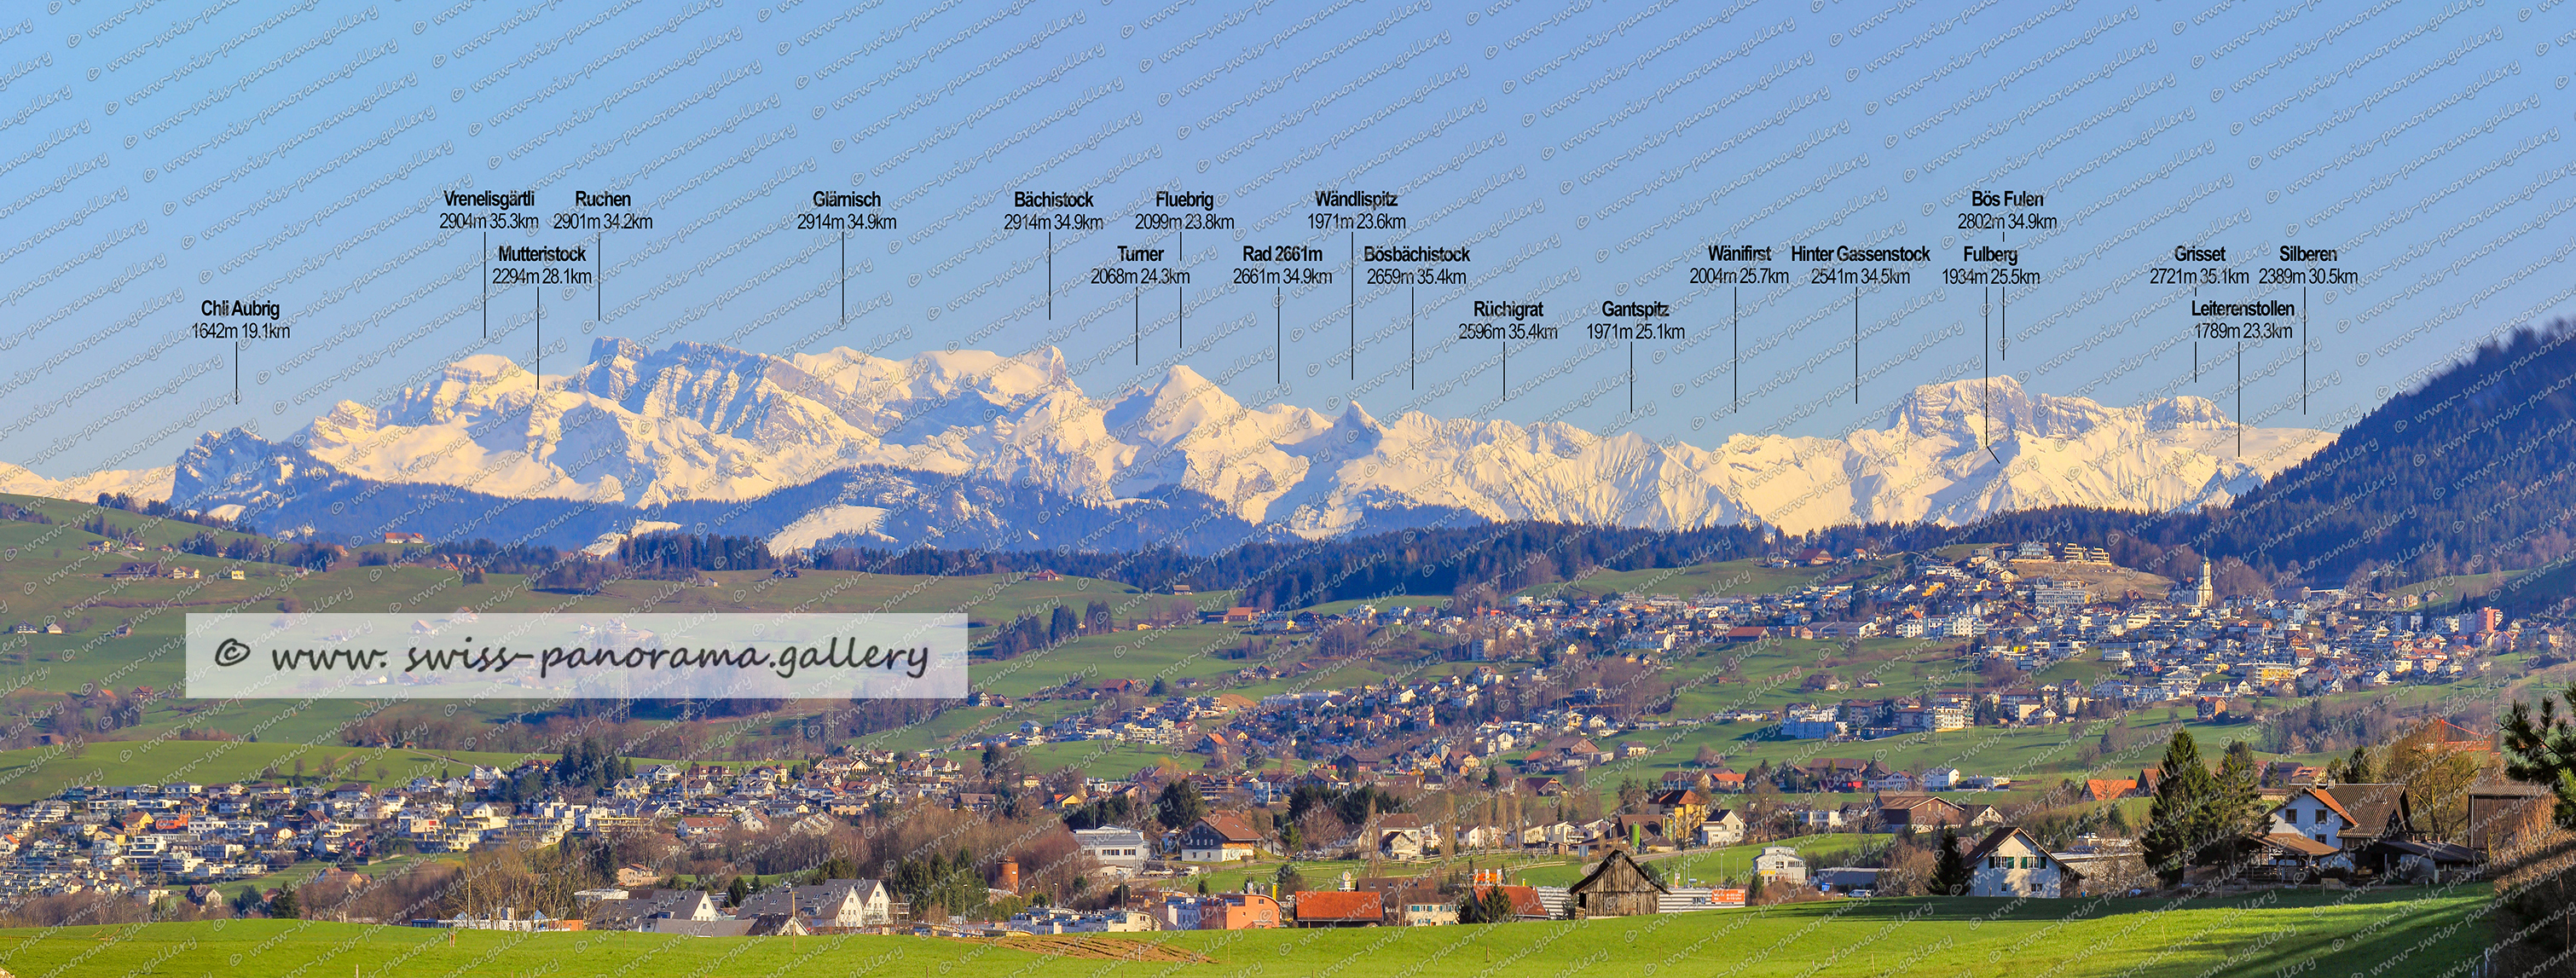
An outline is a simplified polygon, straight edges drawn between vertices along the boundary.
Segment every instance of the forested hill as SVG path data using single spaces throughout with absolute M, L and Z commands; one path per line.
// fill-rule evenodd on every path
M 2203 514 L 2205 549 L 2296 572 L 2317 586 L 2336 586 L 2361 573 L 2399 582 L 2441 575 L 2541 567 L 2569 555 L 2571 503 L 2576 503 L 2576 389 L 2576 326 L 2561 322 L 2545 329 L 2518 330 L 2508 340 L 2484 345 L 2469 359 L 2438 372 L 2420 388 L 2400 393 L 2342 433 L 2331 446 L 2221 510 Z

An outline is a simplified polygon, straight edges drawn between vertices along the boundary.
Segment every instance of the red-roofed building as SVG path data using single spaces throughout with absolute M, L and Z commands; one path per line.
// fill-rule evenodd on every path
M 1293 907 L 1295 927 L 1346 927 L 1377 926 L 1384 923 L 1384 905 L 1381 893 L 1370 891 L 1301 891 L 1294 894 Z
M 1534 887 L 1506 885 L 1499 887 L 1511 901 L 1515 920 L 1547 920 L 1553 918 Z M 1472 888 L 1480 898 L 1492 886 L 1480 886 Z
M 2138 782 L 2131 779 L 2088 779 L 2086 783 L 2088 798 L 2093 801 L 2108 801 L 2132 796 L 2138 790 Z

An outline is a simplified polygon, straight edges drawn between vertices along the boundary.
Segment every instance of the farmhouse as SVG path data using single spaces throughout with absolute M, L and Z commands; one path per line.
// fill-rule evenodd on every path
M 1238 813 L 1216 812 L 1204 817 L 1183 832 L 1180 843 L 1183 861 L 1200 863 L 1250 860 L 1256 857 L 1262 835 L 1250 826 Z
M 2305 787 L 2272 811 L 2269 834 L 2301 835 L 2317 843 L 2335 847 L 2340 852 L 2318 858 L 2321 867 L 2356 869 L 2356 853 L 2381 840 L 2407 840 L 2414 835 L 2412 812 L 2402 784 L 2348 784 L 2329 787 Z
M 2054 898 L 2074 893 L 2082 874 L 2053 858 L 2030 834 L 2014 826 L 1998 827 L 1966 855 L 1972 873 L 1968 895 L 1995 897 L 2028 896 Z

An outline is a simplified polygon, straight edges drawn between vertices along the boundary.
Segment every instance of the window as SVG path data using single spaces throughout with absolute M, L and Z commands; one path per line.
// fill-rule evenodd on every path
M 2314 812 L 2314 823 L 2318 825 L 2323 825 L 2327 823 L 2328 819 L 2328 812 L 2323 809 L 2319 809 Z

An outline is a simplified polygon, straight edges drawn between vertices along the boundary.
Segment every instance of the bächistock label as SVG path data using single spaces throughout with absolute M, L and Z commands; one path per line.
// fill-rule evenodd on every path
M 186 695 L 197 698 L 530 699 L 738 698 L 857 699 L 959 698 L 968 692 L 968 624 L 964 614 L 477 614 L 461 611 L 449 616 L 306 613 L 255 615 L 189 614 Z

